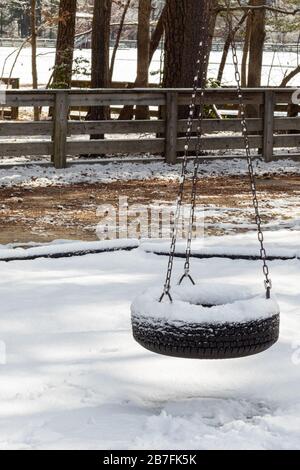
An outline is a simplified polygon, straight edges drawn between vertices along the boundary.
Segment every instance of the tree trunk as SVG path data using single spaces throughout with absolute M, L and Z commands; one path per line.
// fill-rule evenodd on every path
M 162 38 L 164 33 L 165 24 L 166 12 L 167 10 L 165 5 L 158 20 L 156 27 L 153 32 L 151 38 L 150 44 L 149 61 L 149 65 L 152 60 L 154 54 L 157 49 Z
M 266 20 L 266 15 L 265 8 L 261 10 L 253 11 L 251 23 L 251 34 L 249 52 L 248 86 L 249 87 L 259 87 L 261 83 L 263 56 L 264 45 L 266 33 L 265 34 Z M 262 6 L 265 4 L 265 0 L 251 0 L 250 4 L 253 6 Z
M 167 0 L 167 10 L 165 28 L 165 57 L 164 86 L 168 88 L 174 88 L 178 87 L 187 88 L 191 87 L 194 79 L 196 62 L 200 40 L 205 39 L 201 37 L 203 24 L 210 24 L 210 5 L 208 0 Z M 207 28 L 207 34 L 209 33 Z
M 37 29 L 41 26 L 42 20 L 42 11 L 43 7 L 42 2 L 44 0 L 36 0 L 36 25 Z
M 37 39 L 36 16 L 36 0 L 31 0 L 30 23 L 31 21 L 31 54 L 32 76 L 32 85 L 33 89 L 38 89 L 37 61 L 36 59 L 37 53 Z M 35 106 L 34 111 L 34 120 L 37 121 L 39 120 L 39 108 Z
M 167 10 L 165 5 L 162 12 L 155 29 L 152 34 L 150 42 L 149 59 L 149 67 L 150 67 L 153 56 L 158 47 L 164 33 L 166 13 Z M 121 111 L 119 118 L 121 120 L 129 120 L 133 119 L 134 111 L 132 105 L 125 105 Z M 137 77 L 134 84 L 135 87 L 137 82 Z
M 139 0 L 138 21 L 137 46 L 137 72 L 136 87 L 142 88 L 146 88 L 148 85 L 149 63 L 150 51 L 150 26 L 151 4 L 151 0 Z M 142 106 L 137 106 L 136 113 L 136 119 L 147 119 L 149 116 L 149 112 L 148 107 Z
M 217 19 L 219 13 L 218 10 L 219 0 L 212 0 L 209 5 L 210 9 L 209 14 L 210 19 L 209 24 L 209 29 L 208 48 L 209 54 L 211 53 L 214 36 L 216 27 Z
M 56 14 L 56 7 L 55 2 L 52 1 L 54 0 L 50 0 L 50 15 L 54 17 Z M 49 39 L 54 39 L 55 37 L 54 31 L 52 27 L 50 25 L 49 30 Z
M 203 26 L 210 24 L 212 12 L 210 0 L 166 0 L 167 10 L 165 28 L 165 53 L 164 76 L 163 86 L 167 88 L 189 88 L 193 86 L 199 46 L 201 40 L 208 45 L 210 40 L 203 35 L 209 35 L 209 28 L 206 28 L 203 34 Z M 207 73 L 207 67 L 200 63 L 200 77 Z M 186 117 L 187 109 L 179 109 L 179 116 L 182 118 Z M 209 55 L 208 46 L 205 54 Z
M 266 9 L 261 9 L 259 10 L 254 10 L 251 19 L 251 33 L 249 49 L 248 83 L 248 87 L 256 88 L 261 86 L 262 69 L 264 45 L 266 33 L 265 31 L 266 23 Z M 259 109 L 254 106 L 247 106 L 247 115 L 250 117 L 258 117 L 259 113 Z M 250 6 L 261 6 L 265 5 L 265 0 L 250 0 Z
M 252 12 L 250 12 L 247 18 L 245 36 L 244 42 L 242 59 L 241 68 L 241 83 L 242 87 L 246 87 L 247 85 L 247 63 L 249 51 L 249 45 L 251 33 L 252 16 Z
M 110 85 L 109 68 L 109 55 L 110 33 L 110 25 L 112 0 L 95 0 L 94 5 L 94 9 L 92 31 L 92 60 L 91 83 L 91 88 L 106 88 Z M 92 107 L 89 114 L 89 118 L 92 120 L 103 120 L 109 118 L 109 109 L 102 106 Z M 92 137 L 95 139 L 99 139 L 105 137 L 102 135 L 97 135 Z
M 26 38 L 29 36 L 30 32 L 30 16 L 29 7 L 28 7 L 24 9 L 24 10 L 19 21 L 20 34 L 22 38 Z
M 57 40 L 56 49 L 56 56 L 52 84 L 53 88 L 71 88 L 74 47 L 75 28 L 76 20 L 76 0 L 60 0 L 59 9 L 59 19 Z

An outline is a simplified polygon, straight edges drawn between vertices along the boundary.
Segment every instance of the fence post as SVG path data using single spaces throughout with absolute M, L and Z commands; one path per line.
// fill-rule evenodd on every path
M 177 136 L 178 114 L 178 96 L 177 92 L 169 91 L 166 94 L 166 113 L 165 117 L 166 121 L 165 144 L 165 158 L 167 163 L 171 164 L 175 164 L 177 160 Z
M 69 95 L 68 91 L 63 90 L 59 90 L 55 92 L 55 100 L 53 114 L 53 138 L 52 136 L 53 144 L 53 160 L 55 168 L 60 169 L 66 167 L 66 148 L 68 128 L 69 99 Z
M 270 162 L 273 160 L 274 140 L 274 123 L 275 101 L 275 92 L 270 90 L 265 90 L 264 95 L 264 111 L 263 116 L 264 122 L 263 129 L 264 127 L 263 136 L 263 154 L 265 162 Z
M 11 119 L 14 120 L 18 120 L 19 114 L 19 108 L 17 107 L 12 107 L 11 110 Z M 19 89 L 20 87 L 19 81 L 20 82 L 19 78 L 16 79 L 14 79 L 11 81 L 12 85 L 12 89 Z

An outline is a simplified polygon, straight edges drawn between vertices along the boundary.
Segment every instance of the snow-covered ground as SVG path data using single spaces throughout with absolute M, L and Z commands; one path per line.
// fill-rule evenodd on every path
M 18 243 L 0 244 L 0 260 L 12 260 L 21 258 L 24 259 L 34 257 L 54 257 L 58 254 L 76 254 L 84 252 L 112 250 L 133 249 L 140 247 L 141 250 L 149 253 L 164 254 L 169 252 L 170 244 L 170 239 L 128 239 L 123 238 L 114 240 L 84 241 L 60 239 L 49 242 L 42 243 L 30 242 L 21 245 Z M 257 235 L 255 231 L 250 231 L 245 233 L 232 235 L 218 236 L 204 236 L 193 240 L 192 249 L 192 254 L 197 255 L 201 254 L 211 256 L 243 256 L 260 257 L 260 247 L 257 240 Z M 277 230 L 268 232 L 265 236 L 265 244 L 267 255 L 271 257 L 296 258 L 300 258 L 300 227 L 295 227 L 291 230 Z M 176 254 L 184 254 L 186 250 L 186 240 L 178 237 L 176 248 Z
M 86 164 L 74 165 L 62 170 L 57 170 L 53 167 L 49 167 L 36 165 L 21 166 L 17 164 L 18 162 L 25 163 L 29 161 L 25 159 L 13 158 L 4 158 L 0 160 L 2 164 L 8 164 L 13 166 L 10 168 L 0 168 L 0 187 L 11 187 L 15 186 L 34 187 L 45 187 L 55 185 L 61 185 L 77 183 L 108 183 L 114 181 L 143 180 L 156 178 L 168 180 L 177 180 L 180 174 L 180 164 L 176 165 L 169 165 L 161 161 L 146 163 L 148 164 L 127 162 L 126 158 L 122 158 L 122 163 L 94 164 Z M 248 171 L 246 161 L 241 159 L 234 159 L 230 160 L 230 165 L 227 160 L 217 159 L 206 163 L 202 163 L 200 169 L 200 174 L 205 176 L 246 175 Z M 295 174 L 300 174 L 300 161 L 288 160 L 280 160 L 268 163 L 256 159 L 254 166 L 256 173 L 261 176 L 270 174 L 274 175 Z M 189 164 L 189 171 L 192 172 L 192 164 Z
M 262 85 L 278 86 L 286 74 L 295 68 L 298 63 L 297 53 L 286 53 L 281 51 L 279 52 L 264 52 Z M 136 49 L 119 49 L 115 63 L 114 80 L 119 81 L 134 81 L 136 77 L 136 71 L 137 53 Z M 55 54 L 55 48 L 50 49 L 40 48 L 38 52 L 37 64 L 39 73 L 39 82 L 41 86 L 47 84 L 54 64 Z M 31 49 L 28 47 L 22 50 L 12 73 L 12 77 L 20 77 L 21 82 L 21 86 L 31 86 Z M 16 55 L 15 48 L 2 48 L 0 50 L 0 70 L 2 71 L 6 57 L 10 54 L 12 54 L 6 62 L 3 76 L 9 76 Z M 160 59 L 160 51 L 156 51 L 150 69 L 150 81 L 154 83 L 159 81 Z M 208 75 L 212 78 L 216 78 L 222 53 L 214 51 L 211 55 Z M 234 69 L 232 63 L 231 53 L 228 58 L 228 62 L 224 74 L 224 84 L 230 85 L 234 85 Z M 83 50 L 76 50 L 75 57 L 90 61 L 91 51 L 85 49 Z M 300 86 L 300 75 L 298 74 L 290 83 L 291 86 Z M 241 52 L 239 51 L 238 55 L 241 63 Z M 86 69 L 89 73 L 89 64 Z
M 192 253 L 196 255 L 201 254 L 210 256 L 214 255 L 239 256 L 250 256 L 255 257 L 260 256 L 259 247 L 257 240 L 256 231 L 236 235 L 212 236 L 198 238 L 193 241 L 192 249 Z M 269 232 L 265 234 L 265 244 L 268 256 L 273 257 L 298 257 L 300 260 L 300 226 L 294 230 L 278 230 Z M 168 253 L 170 245 L 169 240 L 148 240 L 141 240 L 141 248 L 147 252 L 160 253 Z M 176 253 L 181 254 L 185 253 L 186 249 L 186 240 L 178 240 L 176 247 Z M 8 256 L 16 253 L 13 244 L 7 254 Z M 4 255 L 4 250 L 1 251 L 1 244 L 0 246 L 0 260 Z M 26 251 L 34 255 L 34 247 Z M 271 223 L 269 228 L 273 229 Z M 46 247 L 40 249 L 46 249 Z
M 184 360 L 157 356 L 144 350 L 131 337 L 130 305 L 137 293 L 147 288 L 162 285 L 167 259 L 146 251 L 168 248 L 168 244 L 146 242 L 129 252 L 103 253 L 70 258 L 1 262 L 1 258 L 40 255 L 102 246 L 100 242 L 90 243 L 57 241 L 49 246 L 31 246 L 28 250 L 0 244 L 0 294 L 1 304 L 0 327 L 0 449 L 90 448 L 99 449 L 233 449 L 300 449 L 300 326 L 299 303 L 300 262 L 297 258 L 286 261 L 271 261 L 270 266 L 274 289 L 282 311 L 281 337 L 279 343 L 270 350 L 258 356 L 218 362 Z M 144 164 L 128 162 L 71 166 L 63 171 L 44 166 L 19 166 L 29 159 L 4 158 L 0 161 L 13 167 L 0 169 L 0 187 L 41 187 L 70 184 L 153 179 L 174 180 L 178 178 L 179 165 L 169 166 L 162 162 Z M 193 277 L 200 281 L 205 278 L 218 288 L 218 283 L 239 284 L 264 291 L 260 262 L 212 258 L 208 260 L 193 259 Z M 290 201 L 284 215 L 293 214 L 292 231 L 269 232 L 266 237 L 268 253 L 274 256 L 300 256 L 299 216 Z M 262 85 L 278 85 L 286 72 L 297 66 L 297 54 L 265 53 Z M 258 253 L 254 234 L 207 239 L 205 251 L 241 254 Z M 235 159 L 230 162 L 217 160 L 201 165 L 201 175 L 245 175 L 248 169 L 245 161 Z M 136 72 L 136 50 L 119 50 L 113 79 L 134 81 Z M 284 160 L 270 163 L 255 162 L 257 175 L 300 174 L 300 161 Z M 40 49 L 38 57 L 39 81 L 42 87 L 48 82 L 54 60 L 54 49 Z M 30 49 L 24 48 L 11 76 L 21 77 L 21 86 L 31 86 Z M 221 53 L 213 52 L 209 72 L 210 77 L 216 76 Z M 225 71 L 225 83 L 232 86 L 234 77 L 231 56 Z M 5 58 L 14 49 L 0 48 L 0 69 Z M 150 72 L 159 70 L 160 56 L 157 51 Z M 182 273 L 183 260 L 176 260 L 175 279 Z M 8 76 L 14 59 L 14 54 L 5 65 L 4 76 Z M 76 57 L 90 58 L 90 50 L 76 51 Z M 300 86 L 300 74 L 289 85 Z M 153 75 L 150 81 L 158 81 L 158 75 Z M 203 250 L 202 240 L 195 248 Z
M 135 296 L 145 288 L 162 284 L 167 258 L 147 253 L 140 248 L 130 252 L 120 252 L 57 260 L 20 261 L 0 264 L 1 273 L 0 294 L 1 301 L 0 336 L 3 360 L 6 345 L 6 364 L 0 365 L 0 448 L 5 449 L 77 448 L 112 449 L 233 449 L 300 449 L 300 346 L 299 285 L 300 267 L 299 260 L 273 261 L 270 265 L 274 287 L 282 312 L 280 343 L 261 355 L 241 359 L 216 362 L 177 359 L 157 356 L 142 349 L 130 336 L 130 305 Z M 193 274 L 199 281 L 204 278 L 216 285 L 236 283 L 263 290 L 260 262 L 213 260 L 193 260 Z M 282 232 L 277 238 L 278 246 L 289 246 L 289 232 Z M 175 279 L 182 273 L 182 259 L 176 262 Z M 294 234 L 291 247 L 296 248 Z

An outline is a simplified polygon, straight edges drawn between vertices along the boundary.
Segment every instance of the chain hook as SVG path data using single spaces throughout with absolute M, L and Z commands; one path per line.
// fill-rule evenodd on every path
M 265 281 L 266 297 L 268 299 L 272 298 L 271 297 L 272 282 L 271 279 L 268 279 L 268 282 L 267 280 Z
M 173 299 L 169 291 L 164 291 L 159 300 L 159 304 L 160 302 L 161 304 L 165 296 L 167 296 L 169 299 L 171 304 L 172 302 L 173 304 Z
M 181 285 L 184 279 L 186 278 L 190 280 L 193 286 L 194 284 L 195 286 L 195 282 L 192 277 L 189 273 L 184 273 L 181 277 L 178 283 L 178 285 Z

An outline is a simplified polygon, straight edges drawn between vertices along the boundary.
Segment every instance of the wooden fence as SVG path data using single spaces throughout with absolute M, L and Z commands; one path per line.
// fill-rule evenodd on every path
M 185 139 L 182 135 L 186 128 L 186 120 L 178 119 L 178 108 L 189 103 L 192 90 L 184 89 L 102 89 L 98 90 L 40 90 L 8 91 L 6 95 L 6 106 L 15 107 L 34 107 L 53 108 L 53 119 L 36 122 L 8 121 L 0 121 L 0 156 L 51 156 L 56 168 L 64 168 L 67 163 L 67 156 L 88 155 L 144 154 L 146 153 L 163 155 L 168 163 L 176 163 L 179 152 L 184 151 Z M 300 121 L 300 117 L 275 116 L 275 105 L 283 105 L 287 108 L 291 103 L 292 94 L 296 89 L 272 89 L 248 89 L 244 91 L 244 103 L 260 109 L 260 117 L 248 119 L 251 147 L 261 152 L 266 162 L 274 159 L 287 156 L 286 152 L 279 156 L 274 156 L 274 148 L 293 149 L 295 159 L 300 157 Z M 71 107 L 82 107 L 103 106 L 112 107 L 126 105 L 160 107 L 162 119 L 157 119 L 124 121 L 111 119 L 106 121 L 70 121 L 69 116 Z M 230 119 L 205 119 L 203 127 L 205 134 L 202 140 L 202 147 L 204 151 L 232 151 L 230 156 L 234 156 L 234 151 L 243 148 L 240 120 L 236 118 Z M 205 104 L 220 106 L 239 103 L 236 89 L 208 89 L 206 93 Z M 101 140 L 93 139 L 93 135 L 110 134 L 115 136 Z M 194 135 L 191 139 L 191 150 L 195 150 L 198 140 Z M 216 154 L 210 153 L 204 159 L 216 158 Z M 132 138 L 128 138 L 128 134 L 133 134 Z M 141 133 L 144 137 L 136 136 Z
M 12 78 L 14 77 L 9 78 L 3 77 L 0 81 L 2 85 L 3 83 L 7 88 L 7 89 L 11 88 L 12 89 L 19 89 L 20 87 L 20 79 L 18 78 Z M 19 116 L 19 111 L 18 107 L 11 107 L 10 111 L 3 109 L 3 117 L 6 118 L 6 117 L 10 118 L 14 120 L 17 120 Z M 1 112 L 0 115 L 1 117 Z

